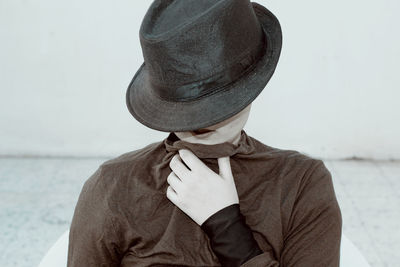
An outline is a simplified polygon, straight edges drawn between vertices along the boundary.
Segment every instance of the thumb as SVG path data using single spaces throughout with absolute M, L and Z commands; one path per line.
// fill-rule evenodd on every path
M 224 157 L 218 158 L 219 174 L 221 176 L 225 179 L 228 178 L 232 178 L 232 174 L 230 162 L 230 157 L 228 156 L 229 157 Z

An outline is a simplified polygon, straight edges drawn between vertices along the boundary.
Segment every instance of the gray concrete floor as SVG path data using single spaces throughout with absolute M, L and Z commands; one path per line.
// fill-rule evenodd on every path
M 84 182 L 106 158 L 81 159 L 67 158 L 0 158 L 0 266 L 10 267 L 15 266 L 21 267 L 36 266 L 46 252 L 63 232 L 68 229 L 79 193 Z M 336 193 L 343 214 L 343 231 L 361 251 L 372 266 L 400 266 L 400 230 L 400 162 L 354 161 L 337 161 L 323 160 L 332 174 Z

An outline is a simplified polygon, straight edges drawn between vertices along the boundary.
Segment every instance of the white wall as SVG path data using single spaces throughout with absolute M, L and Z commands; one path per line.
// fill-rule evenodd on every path
M 125 105 L 125 90 L 143 60 L 138 34 L 141 21 L 151 1 L 108 1 L 0 0 L 0 155 L 114 156 L 165 138 L 168 134 L 150 129 L 137 122 L 130 114 Z M 249 120 L 245 128 L 248 134 L 271 146 L 298 150 L 317 157 L 329 158 L 360 157 L 383 159 L 400 158 L 399 89 L 400 37 L 398 27 L 400 19 L 397 15 L 400 2 L 393 0 L 320 1 L 316 0 L 294 1 L 259 1 L 269 8 L 282 22 L 284 43 L 280 62 L 272 79 L 265 89 L 253 103 Z

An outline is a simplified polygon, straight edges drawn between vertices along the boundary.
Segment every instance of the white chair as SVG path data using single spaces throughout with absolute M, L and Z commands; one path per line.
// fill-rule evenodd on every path
M 39 264 L 39 267 L 63 267 L 67 266 L 67 255 L 68 251 L 69 233 L 69 229 L 67 229 L 52 246 L 47 252 Z
M 69 229 L 62 234 L 62 235 L 54 244 L 49 250 L 43 258 L 38 267 L 65 267 L 67 264 L 68 240 L 69 240 Z M 343 234 L 341 240 L 341 244 L 340 267 L 371 267 L 361 253 L 353 243 Z
M 371 267 L 370 265 L 362 254 L 359 250 L 350 239 L 347 238 L 345 234 L 342 233 L 341 241 L 340 256 L 340 266 L 345 267 Z

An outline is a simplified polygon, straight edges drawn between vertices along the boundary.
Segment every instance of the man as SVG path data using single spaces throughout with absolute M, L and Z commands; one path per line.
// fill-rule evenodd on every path
M 282 45 L 281 29 L 277 18 L 262 5 L 244 0 L 205 1 L 199 0 L 163 1 L 159 0 L 152 3 L 143 20 L 140 30 L 140 38 L 145 61 L 134 76 L 127 90 L 126 101 L 130 113 L 141 123 L 153 129 L 170 133 L 166 138 L 104 162 L 85 183 L 76 206 L 70 230 L 68 257 L 68 266 L 292 266 L 339 266 L 342 217 L 333 187 L 331 175 L 322 161 L 292 150 L 283 150 L 266 145 L 247 134 L 243 129 L 249 115 L 251 104 L 269 81 L 277 65 Z

